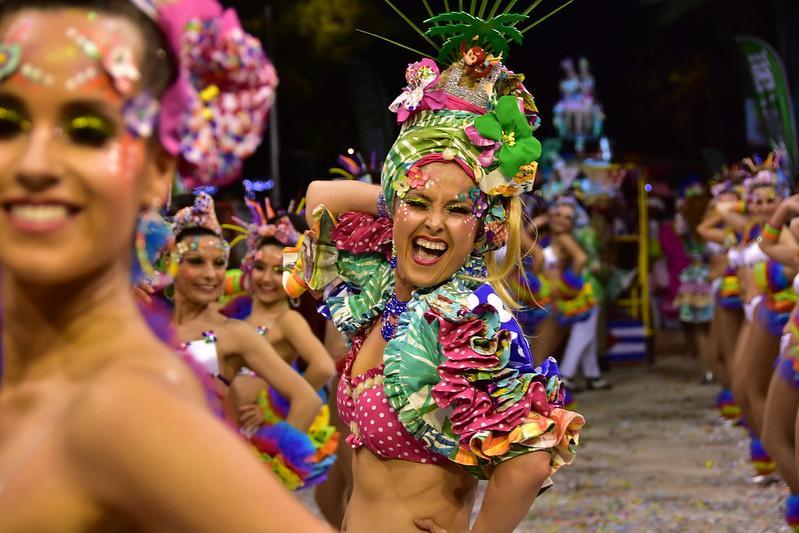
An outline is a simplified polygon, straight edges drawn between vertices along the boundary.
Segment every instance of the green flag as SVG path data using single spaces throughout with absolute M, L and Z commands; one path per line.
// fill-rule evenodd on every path
M 789 159 L 791 170 L 796 172 L 799 161 L 799 153 L 797 149 L 797 141 L 795 117 L 786 75 L 781 59 L 774 49 L 766 41 L 750 36 L 737 36 L 736 40 L 742 53 L 752 81 L 753 96 L 766 133 L 775 146 L 785 149 Z

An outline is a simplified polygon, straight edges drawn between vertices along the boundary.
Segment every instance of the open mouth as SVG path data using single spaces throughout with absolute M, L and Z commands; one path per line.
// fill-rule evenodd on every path
M 446 242 L 440 240 L 421 237 L 417 237 L 413 242 L 413 260 L 420 265 L 427 266 L 437 263 L 448 250 L 448 246 Z

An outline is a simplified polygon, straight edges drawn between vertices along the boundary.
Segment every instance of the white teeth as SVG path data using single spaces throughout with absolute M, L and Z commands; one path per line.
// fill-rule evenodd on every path
M 12 215 L 17 218 L 28 222 L 37 223 L 48 223 L 57 222 L 64 219 L 68 216 L 68 211 L 66 207 L 62 205 L 15 205 L 10 210 Z
M 423 248 L 439 251 L 446 251 L 447 247 L 446 243 L 438 242 L 433 242 L 422 238 L 417 238 L 415 244 Z

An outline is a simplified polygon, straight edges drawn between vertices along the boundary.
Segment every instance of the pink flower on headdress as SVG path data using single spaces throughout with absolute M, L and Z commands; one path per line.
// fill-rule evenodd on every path
M 440 77 L 440 71 L 433 59 L 425 58 L 420 61 L 410 64 L 406 70 L 407 85 L 403 91 L 389 106 L 389 110 L 396 113 L 398 123 L 404 123 L 415 111 L 441 109 L 445 106 L 447 97 L 444 89 L 438 88 L 438 84 Z
M 429 175 L 421 168 L 417 166 L 413 166 L 408 170 L 407 174 L 408 183 L 411 189 L 423 189 L 429 179 Z

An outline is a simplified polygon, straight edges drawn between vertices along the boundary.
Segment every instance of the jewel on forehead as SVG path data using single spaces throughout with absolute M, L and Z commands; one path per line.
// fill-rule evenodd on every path
M 80 31 L 74 27 L 69 27 L 66 31 L 67 37 L 74 42 L 87 57 L 95 60 L 99 60 L 101 56 L 99 47 L 88 37 L 80 33 Z
M 24 78 L 35 83 L 46 85 L 52 85 L 53 81 L 52 75 L 46 73 L 41 69 L 29 63 L 25 63 L 21 66 L 20 73 Z
M 98 72 L 96 68 L 91 66 L 80 71 L 71 77 L 64 83 L 67 90 L 72 91 L 93 80 L 98 76 Z

